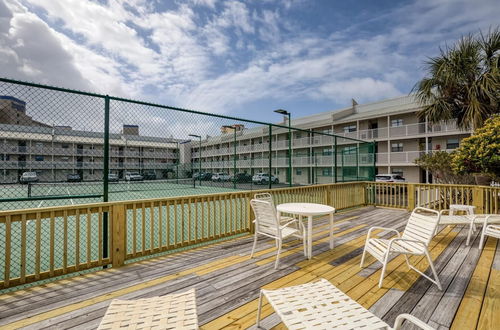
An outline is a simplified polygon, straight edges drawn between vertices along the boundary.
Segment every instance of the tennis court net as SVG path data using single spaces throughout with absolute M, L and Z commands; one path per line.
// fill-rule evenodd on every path
M 27 191 L 29 196 L 27 197 L 58 196 L 86 195 L 90 194 L 94 195 L 103 194 L 103 182 L 67 182 L 45 183 L 29 183 Z M 109 193 L 121 193 L 143 191 L 156 191 L 178 189 L 189 189 L 196 188 L 196 181 L 190 177 L 186 179 L 179 179 L 144 181 L 142 181 L 109 182 Z

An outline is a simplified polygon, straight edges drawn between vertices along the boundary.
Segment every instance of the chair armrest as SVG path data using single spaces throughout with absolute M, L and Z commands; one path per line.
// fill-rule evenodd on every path
M 483 224 L 485 226 L 489 224 L 491 219 L 494 218 L 499 218 L 495 221 L 490 222 L 493 223 L 500 223 L 500 215 L 494 214 L 482 214 L 478 215 L 475 215 L 473 221 L 477 219 L 478 218 L 484 217 Z
M 428 213 L 433 213 L 437 215 L 438 216 L 439 216 L 441 212 L 431 209 L 422 207 L 421 207 L 417 207 L 411 212 L 414 213 L 419 210 L 422 211 L 424 211 Z
M 391 247 L 393 243 L 399 241 L 403 242 L 414 243 L 422 245 L 425 248 L 427 248 L 427 246 L 424 242 L 416 240 L 407 239 L 403 238 L 394 238 L 390 240 L 388 246 L 387 251 L 390 251 Z
M 397 234 L 398 238 L 400 237 L 400 234 L 396 229 L 392 228 L 382 227 L 378 226 L 374 226 L 370 228 L 367 235 L 367 238 L 370 238 L 373 230 L 378 229 L 394 232 Z
M 282 229 L 288 226 L 293 223 L 298 222 L 298 220 L 296 219 L 292 219 L 292 220 L 287 222 L 284 224 L 279 226 L 280 228 L 281 229 Z
M 405 319 L 406 320 L 421 328 L 421 329 L 428 330 L 436 330 L 427 324 L 419 319 L 409 314 L 401 314 L 399 315 L 398 315 L 395 321 L 394 330 L 398 330 L 401 329 L 402 323 Z

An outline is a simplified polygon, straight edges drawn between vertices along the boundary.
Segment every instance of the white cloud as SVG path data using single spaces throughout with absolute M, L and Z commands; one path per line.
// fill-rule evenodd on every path
M 320 100 L 340 104 L 354 98 L 360 101 L 373 101 L 403 93 L 422 76 L 421 67 L 425 57 L 437 52 L 439 44 L 446 40 L 452 42 L 461 34 L 483 30 L 498 21 L 500 10 L 493 0 L 482 0 L 480 4 L 468 1 L 422 0 L 392 8 L 382 16 L 354 24 L 325 36 L 313 27 L 305 32 L 288 16 L 294 10 L 306 10 L 307 2 L 287 0 L 278 4 L 268 0 L 262 8 L 254 9 L 259 2 L 200 0 L 182 2 L 174 8 L 157 12 L 154 2 L 144 0 L 99 2 L 78 0 L 57 1 L 47 0 L 0 0 L 0 65 L 5 76 L 135 98 L 146 99 L 224 114 L 259 100 Z M 384 32 L 378 34 L 370 29 L 372 24 L 386 22 Z

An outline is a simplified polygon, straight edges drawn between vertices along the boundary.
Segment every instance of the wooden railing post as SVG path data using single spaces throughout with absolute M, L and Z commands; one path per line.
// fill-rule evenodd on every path
M 485 190 L 480 186 L 476 186 L 473 188 L 472 205 L 476 207 L 475 212 L 479 214 L 483 214 L 484 212 L 484 192 Z
M 410 212 L 411 211 L 416 207 L 415 198 L 415 184 L 411 183 L 409 183 L 407 187 L 408 204 L 407 208 Z
M 119 267 L 124 265 L 126 254 L 126 213 L 125 204 L 117 204 L 112 206 L 112 229 L 111 233 L 112 237 L 112 244 L 111 248 L 112 252 L 112 267 Z
M 247 199 L 247 205 L 249 218 L 247 219 L 248 223 L 248 227 L 250 231 L 251 235 L 255 233 L 255 225 L 253 221 L 255 219 L 255 215 L 252 208 L 250 204 L 250 199 L 251 201 L 252 197 L 249 193 L 249 195 Z

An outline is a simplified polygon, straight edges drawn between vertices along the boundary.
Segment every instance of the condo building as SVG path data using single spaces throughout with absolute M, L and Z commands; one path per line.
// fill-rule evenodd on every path
M 462 138 L 469 136 L 472 132 L 459 130 L 454 122 L 443 122 L 433 126 L 416 115 L 421 107 L 412 95 L 409 95 L 367 104 L 359 104 L 353 100 L 351 107 L 307 116 L 291 120 L 291 126 L 302 130 L 292 130 L 291 167 L 293 184 L 303 184 L 337 182 L 368 177 L 374 164 L 376 174 L 394 173 L 404 176 L 407 182 L 431 183 L 433 179 L 428 173 L 415 164 L 415 160 L 424 154 L 439 150 L 450 151 L 458 147 Z M 191 144 L 191 155 L 194 169 L 198 168 L 200 159 L 202 172 L 244 172 L 251 174 L 258 172 L 270 173 L 268 168 L 282 183 L 289 179 L 289 151 L 288 130 L 284 128 L 273 129 L 270 135 L 267 127 L 258 127 L 246 129 L 240 125 L 234 130 L 223 129 L 220 136 L 206 138 L 201 144 L 201 153 L 197 144 Z M 347 139 L 357 139 L 372 142 L 373 151 L 369 145 Z M 337 148 L 332 137 L 318 134 L 325 133 L 337 135 Z M 271 140 L 271 167 L 269 167 L 269 140 Z M 281 125 L 288 126 L 286 116 Z M 232 156 L 236 149 L 236 157 Z
M 32 171 L 36 172 L 40 181 L 65 181 L 68 174 L 78 173 L 83 180 L 87 181 L 102 180 L 104 176 L 103 170 L 104 148 L 104 133 L 98 132 L 75 130 L 68 126 L 52 126 L 33 120 L 26 112 L 26 102 L 10 96 L 0 96 L 0 182 L 7 183 L 17 182 L 23 172 Z M 110 134 L 110 173 L 117 173 L 122 179 L 126 172 L 154 173 L 157 178 L 168 178 L 174 175 L 174 166 L 183 155 L 178 153 L 179 145 L 176 139 L 141 136 L 137 125 L 124 125 L 120 134 Z
M 393 173 L 402 175 L 409 182 L 431 183 L 433 178 L 415 164 L 414 160 L 426 153 L 431 153 L 437 150 L 451 151 L 459 146 L 461 139 L 470 135 L 470 131 L 461 131 L 451 122 L 431 125 L 416 115 L 421 108 L 412 95 L 365 104 L 357 104 L 353 99 L 351 107 L 292 119 L 291 126 L 300 130 L 292 129 L 292 138 L 290 143 L 287 117 L 280 123 L 284 128 L 261 126 L 247 128 L 241 123 L 222 127 L 218 136 L 202 138 L 201 147 L 198 140 L 183 145 L 177 138 L 164 138 L 141 135 L 138 125 L 123 125 L 122 132 L 110 134 L 110 172 L 118 174 L 121 179 L 126 172 L 154 173 L 158 179 L 174 177 L 175 165 L 181 163 L 190 163 L 194 172 L 200 171 L 212 173 L 246 173 L 252 175 L 259 172 L 270 173 L 284 183 L 288 182 L 290 173 L 294 184 L 330 183 L 372 178 L 374 174 Z M 68 126 L 54 126 L 34 120 L 26 112 L 26 102 L 11 96 L 0 96 L 0 181 L 6 183 L 17 182 L 24 171 L 36 171 L 40 181 L 64 181 L 68 174 L 77 173 L 86 181 L 103 180 L 103 159 L 104 133 L 73 129 Z

